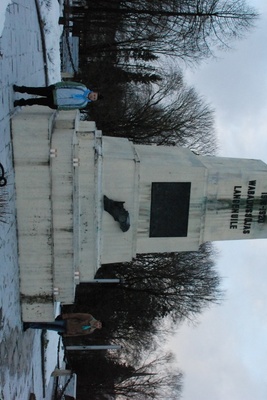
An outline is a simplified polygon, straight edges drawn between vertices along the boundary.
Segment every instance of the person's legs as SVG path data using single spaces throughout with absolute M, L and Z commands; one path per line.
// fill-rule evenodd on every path
M 55 86 L 53 85 L 51 85 L 47 87 L 33 87 L 21 86 L 13 85 L 14 91 L 21 93 L 25 93 L 33 95 L 41 96 L 45 97 L 49 97 L 52 93 L 53 90 Z
M 39 329 L 50 330 L 64 333 L 66 330 L 66 321 L 64 320 L 57 320 L 59 321 L 49 322 L 32 322 L 24 323 L 24 330 L 31 329 Z
M 14 103 L 14 107 L 21 106 L 27 106 L 38 105 L 47 106 L 53 109 L 57 109 L 58 108 L 54 103 L 53 96 L 52 92 L 51 92 L 48 97 L 41 97 L 25 99 L 15 100 Z

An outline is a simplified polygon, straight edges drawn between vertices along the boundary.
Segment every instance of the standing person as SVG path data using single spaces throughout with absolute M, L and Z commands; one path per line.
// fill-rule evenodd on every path
M 81 109 L 87 106 L 88 103 L 98 100 L 103 97 L 99 93 L 89 89 L 84 85 L 80 83 L 68 81 L 62 81 L 46 87 L 30 87 L 13 85 L 14 91 L 21 93 L 26 93 L 31 95 L 42 96 L 33 98 L 16 100 L 14 102 L 14 107 L 21 106 L 25 106 L 40 105 L 47 106 L 53 109 L 64 110 Z
M 85 313 L 67 313 L 61 315 L 60 318 L 52 322 L 25 322 L 23 325 L 25 331 L 30 328 L 31 329 L 41 329 L 57 331 L 58 333 L 62 334 L 63 337 L 87 335 L 93 333 L 97 329 L 102 329 L 102 322 L 94 318 L 91 314 Z

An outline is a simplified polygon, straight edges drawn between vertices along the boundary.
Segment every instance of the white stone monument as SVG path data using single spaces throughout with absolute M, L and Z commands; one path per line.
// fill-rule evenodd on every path
M 263 238 L 267 237 L 266 213 L 267 205 L 267 165 L 261 161 L 253 160 L 199 156 L 187 149 L 174 147 L 133 145 L 128 139 L 105 137 L 96 128 L 94 123 L 81 121 L 78 112 L 57 112 L 36 106 L 24 109 L 12 119 L 12 125 L 17 206 L 19 261 L 20 266 L 22 311 L 24 321 L 49 321 L 54 319 L 54 303 L 58 301 L 64 304 L 73 303 L 76 284 L 94 279 L 94 275 L 101 264 L 130 261 L 139 253 L 187 251 L 197 250 L 200 244 L 206 241 Z

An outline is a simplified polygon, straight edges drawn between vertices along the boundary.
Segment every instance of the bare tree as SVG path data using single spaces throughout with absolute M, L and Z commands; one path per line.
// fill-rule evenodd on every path
M 211 305 L 220 303 L 224 297 L 220 287 L 221 280 L 215 268 L 215 256 L 212 244 L 208 243 L 201 246 L 200 251 L 194 252 L 151 254 L 139 255 L 132 263 L 115 264 L 102 266 L 97 273 L 97 277 L 116 277 L 123 278 L 125 284 L 113 286 L 94 287 L 83 284 L 78 290 L 76 300 L 76 311 L 86 312 L 90 308 L 98 318 L 108 322 L 106 330 L 100 331 L 98 336 L 103 335 L 101 342 L 119 344 L 123 346 L 123 356 L 128 360 L 135 359 L 140 360 L 143 349 L 149 349 L 154 342 L 154 336 L 167 334 L 173 326 L 177 326 L 182 320 L 188 319 L 194 322 L 202 311 Z M 170 328 L 161 321 L 168 317 L 172 322 Z
M 185 147 L 193 148 L 203 154 L 215 154 L 217 146 L 214 130 L 214 118 L 213 111 L 196 92 L 193 88 L 189 87 L 184 84 L 181 72 L 177 72 L 164 76 L 161 81 L 155 84 L 137 85 L 128 85 L 125 94 L 124 99 L 118 106 L 108 110 L 101 120 L 101 127 L 106 134 L 116 136 L 127 137 L 135 142 L 140 144 L 175 145 L 181 145 Z
M 143 360 L 137 365 L 134 361 L 134 364 L 123 362 L 117 357 L 117 353 L 105 357 L 101 354 L 92 355 L 85 354 L 74 362 L 79 384 L 77 395 L 79 399 L 88 399 L 88 393 L 90 393 L 90 398 L 97 399 L 105 399 L 109 395 L 119 400 L 128 399 L 132 398 L 141 400 L 150 399 L 163 399 L 176 400 L 180 398 L 182 387 L 182 374 L 179 370 L 176 363 L 173 354 L 165 352 L 159 356 L 154 354 L 149 357 L 143 356 Z
M 116 276 L 124 276 L 125 282 L 122 288 L 126 293 L 125 298 L 135 295 L 139 299 L 140 303 L 145 302 L 146 297 L 154 311 L 148 309 L 148 314 L 155 318 L 161 318 L 169 315 L 175 322 L 180 321 L 186 318 L 192 319 L 204 309 L 212 304 L 221 302 L 224 293 L 220 290 L 220 278 L 214 267 L 215 261 L 215 256 L 213 247 L 211 243 L 206 243 L 200 247 L 200 251 L 194 252 L 151 254 L 140 255 L 131 263 L 131 271 L 123 269 L 116 268 Z M 130 305 L 131 299 L 129 299 L 128 308 Z M 137 318 L 135 313 L 132 318 Z
M 120 399 L 130 399 L 132 398 L 140 400 L 153 399 L 161 399 L 165 398 L 169 400 L 177 400 L 181 397 L 182 381 L 182 374 L 173 366 L 171 364 L 173 356 L 170 352 L 160 357 L 154 359 L 148 362 L 144 362 L 141 366 L 133 370 L 129 375 L 122 376 L 120 382 L 115 382 L 114 389 L 116 395 Z
M 257 17 L 257 12 L 251 7 L 246 4 L 245 0 L 193 0 L 189 1 L 177 0 L 167 0 L 157 1 L 139 0 L 102 2 L 94 3 L 89 0 L 88 7 L 91 14 L 100 12 L 120 16 L 117 33 L 114 41 L 102 45 L 109 51 L 115 50 L 123 52 L 130 49 L 149 50 L 156 54 L 162 54 L 172 56 L 176 56 L 188 61 L 198 61 L 203 58 L 213 55 L 215 47 L 228 48 L 233 39 L 241 38 L 246 32 L 252 28 Z

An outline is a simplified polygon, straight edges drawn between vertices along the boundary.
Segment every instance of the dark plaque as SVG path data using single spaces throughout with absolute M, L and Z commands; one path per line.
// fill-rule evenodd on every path
M 170 182 L 153 182 L 151 190 L 151 204 L 150 227 L 150 237 L 187 237 L 190 195 L 191 183 L 189 182 L 176 183 Z

